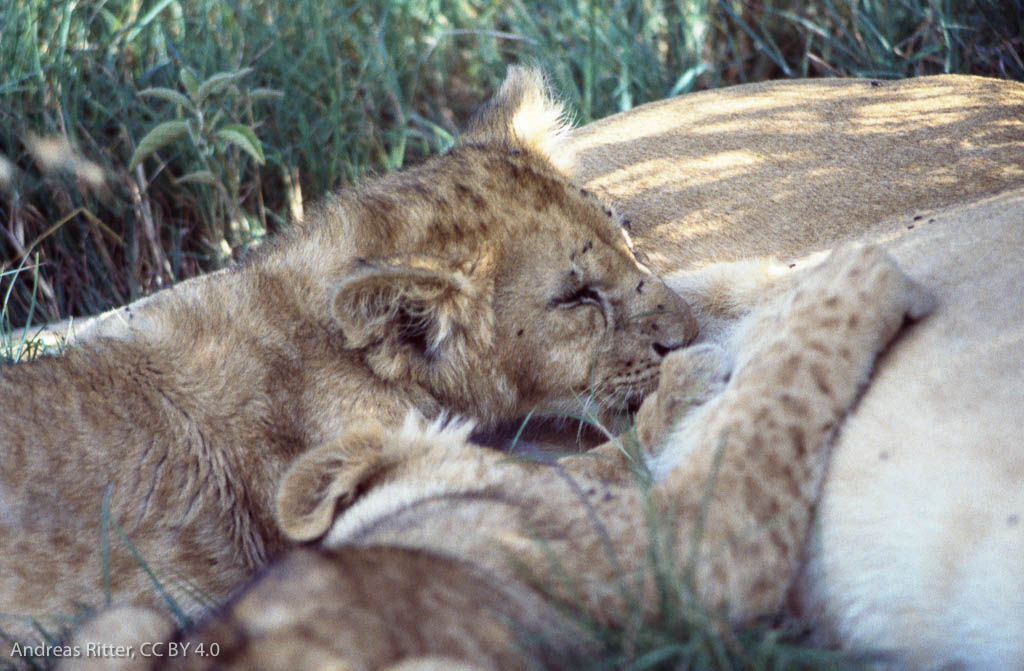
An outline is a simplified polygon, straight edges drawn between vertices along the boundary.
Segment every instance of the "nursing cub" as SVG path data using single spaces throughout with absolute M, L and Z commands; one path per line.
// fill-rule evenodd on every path
M 346 433 L 356 420 L 395 430 L 411 410 L 429 419 L 448 412 L 485 427 L 524 416 L 536 407 L 573 411 L 634 405 L 656 387 L 660 363 L 668 353 L 692 341 L 697 329 L 686 304 L 637 262 L 617 221 L 593 196 L 570 183 L 553 165 L 549 153 L 559 134 L 559 109 L 546 96 L 538 72 L 513 68 L 500 92 L 451 151 L 420 166 L 342 193 L 325 202 L 316 213 L 240 266 L 160 293 L 139 306 L 132 326 L 85 341 L 59 357 L 29 361 L 0 370 L 0 597 L 1 629 L 16 638 L 32 632 L 30 617 L 53 630 L 63 623 L 52 619 L 104 601 L 163 604 L 143 563 L 189 614 L 226 596 L 287 545 L 273 515 L 277 484 L 291 462 L 310 449 L 331 446 L 356 458 Z

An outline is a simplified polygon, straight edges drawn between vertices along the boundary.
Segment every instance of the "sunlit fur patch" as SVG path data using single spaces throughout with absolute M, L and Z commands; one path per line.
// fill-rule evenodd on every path
M 542 72 L 534 68 L 511 66 L 504 84 L 489 104 L 475 118 L 466 132 L 460 137 L 460 143 L 473 142 L 480 138 L 493 138 L 503 136 L 510 150 L 528 150 L 548 160 L 559 171 L 566 175 L 575 161 L 573 155 L 562 148 L 571 126 L 564 108 L 551 93 Z

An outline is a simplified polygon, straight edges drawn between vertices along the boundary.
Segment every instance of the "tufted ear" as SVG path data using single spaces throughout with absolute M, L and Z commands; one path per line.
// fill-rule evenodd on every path
M 354 501 L 372 479 L 382 476 L 391 462 L 385 458 L 379 440 L 379 432 L 354 433 L 346 436 L 344 446 L 333 444 L 314 449 L 299 456 L 284 475 L 278 490 L 276 502 L 276 514 L 278 523 L 283 532 L 294 541 L 311 541 L 323 536 L 330 528 L 337 514 Z
M 276 496 L 276 519 L 283 532 L 294 541 L 313 541 L 327 534 L 338 516 L 361 497 L 378 487 L 383 487 L 390 483 L 404 483 L 402 490 L 408 492 L 422 491 L 422 484 L 429 489 L 445 479 L 434 477 L 445 463 L 474 465 L 480 449 L 467 442 L 476 424 L 470 420 L 450 420 L 445 412 L 428 422 L 418 411 L 410 410 L 399 427 L 383 425 L 371 419 L 351 426 L 336 442 L 310 450 L 296 457 L 281 480 Z M 426 455 L 421 461 L 415 455 Z
M 507 146 L 511 149 L 523 149 L 531 151 L 551 160 L 557 155 L 556 147 L 569 128 L 563 107 L 550 96 L 542 70 L 512 65 L 500 90 L 474 117 L 465 133 L 460 136 L 459 142 L 465 144 L 498 144 Z
M 387 380 L 401 377 L 417 366 L 432 366 L 442 363 L 461 366 L 468 348 L 481 348 L 490 341 L 492 321 L 488 292 L 477 286 L 472 278 L 460 272 L 431 267 L 429 263 L 391 265 L 364 262 L 340 284 L 332 304 L 333 316 L 340 327 L 349 347 L 367 349 L 370 365 Z

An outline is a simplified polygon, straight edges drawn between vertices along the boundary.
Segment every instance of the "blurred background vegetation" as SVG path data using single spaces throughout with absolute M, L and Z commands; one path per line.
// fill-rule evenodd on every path
M 773 78 L 819 76 L 899 77 L 955 72 L 1024 80 L 1024 0 L 625 0 L 592 3 L 519 0 L 498 4 L 476 0 L 251 0 L 7 0 L 0 15 L 0 327 L 99 312 L 194 274 L 218 268 L 294 218 L 327 190 L 356 182 L 366 174 L 397 169 L 445 148 L 473 110 L 497 87 L 509 62 L 532 62 L 545 68 L 579 124 L 650 101 L 695 90 Z

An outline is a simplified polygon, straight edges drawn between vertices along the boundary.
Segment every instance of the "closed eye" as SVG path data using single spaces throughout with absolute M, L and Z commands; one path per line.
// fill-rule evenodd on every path
M 582 305 L 593 305 L 599 308 L 603 307 L 601 296 L 596 290 L 589 286 L 585 285 L 566 293 L 549 301 L 549 307 L 574 307 Z

